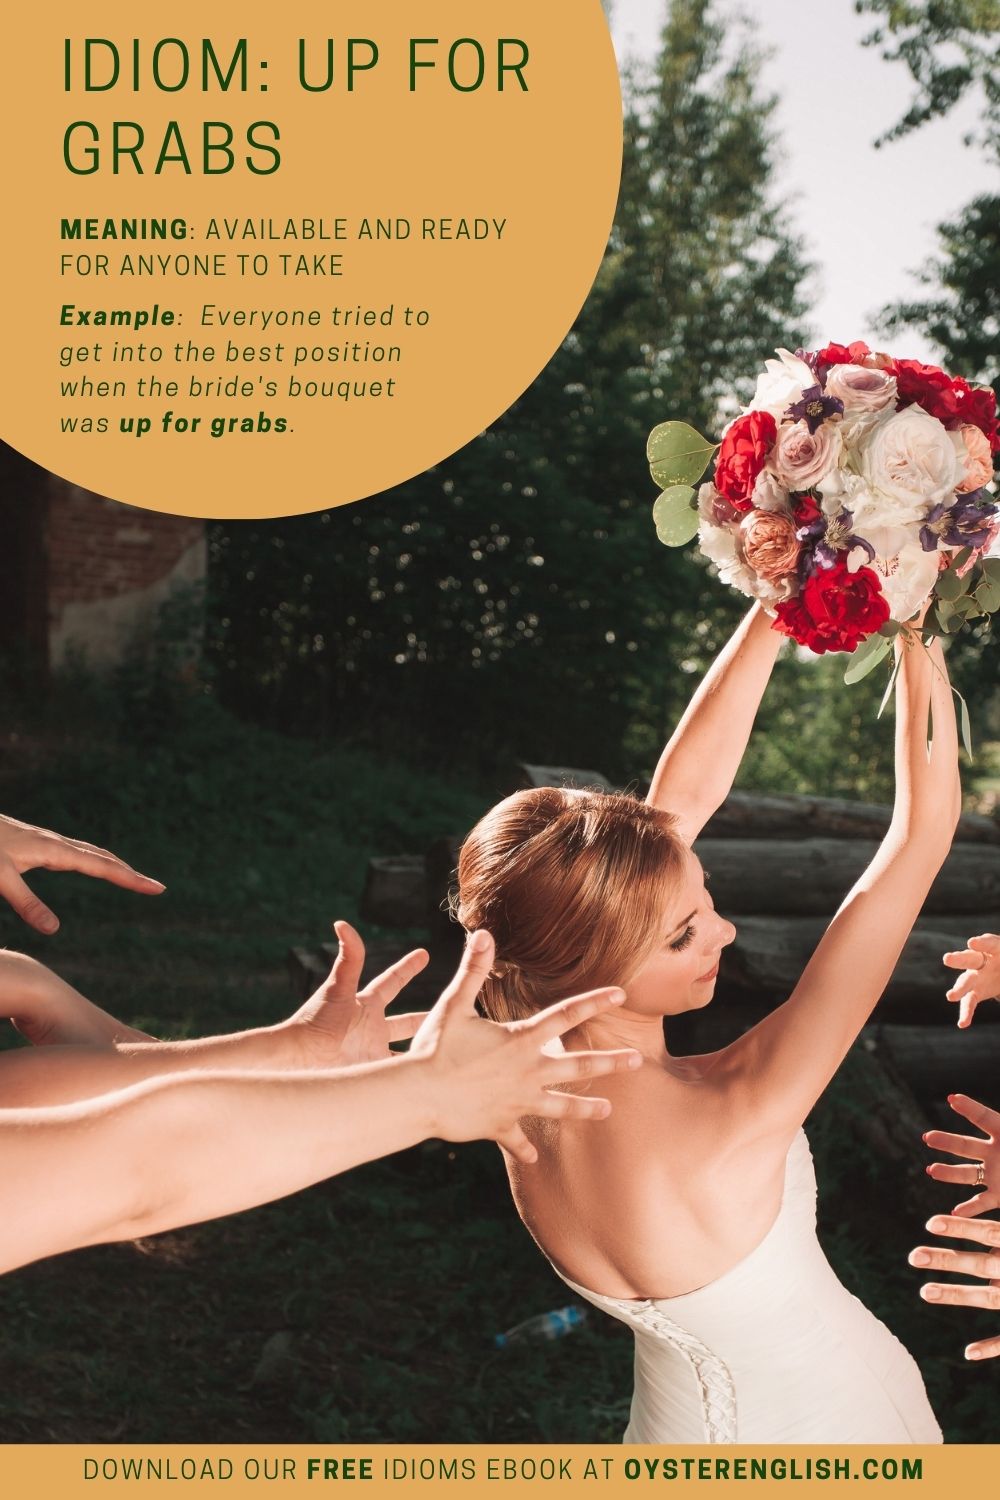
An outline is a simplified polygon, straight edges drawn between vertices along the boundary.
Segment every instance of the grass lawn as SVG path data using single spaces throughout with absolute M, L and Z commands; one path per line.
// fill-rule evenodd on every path
M 493 1351 L 493 1333 L 571 1299 L 515 1219 L 498 1153 L 491 1147 L 429 1144 L 258 1211 L 137 1244 L 97 1248 L 25 1268 L 0 1283 L 5 1332 L 0 1359 L 0 1426 L 10 1442 L 615 1441 L 625 1426 L 631 1379 L 631 1338 L 620 1326 L 593 1313 L 581 1331 L 554 1343 Z M 166 896 L 148 901 L 74 878 L 32 877 L 64 921 L 55 940 L 34 939 L 2 908 L 1 938 L 43 957 L 101 1004 L 164 1036 L 195 1035 L 278 1019 L 294 1004 L 284 969 L 288 945 L 325 939 L 335 914 L 354 918 L 366 862 L 371 854 L 420 851 L 435 837 L 467 827 L 488 800 L 453 767 L 414 776 L 400 763 L 269 734 L 201 709 L 136 745 L 106 731 L 17 729 L 0 776 L 0 808 L 108 846 L 168 883 Z M 984 1441 L 998 1436 L 988 1414 L 989 1372 L 967 1367 L 960 1354 L 976 1319 L 920 1305 L 904 1253 L 920 1236 L 920 1225 L 896 1214 L 897 1183 L 854 1152 L 860 1080 L 855 1061 L 821 1106 L 812 1129 L 820 1177 L 824 1241 L 841 1274 L 918 1354 L 951 1440 Z

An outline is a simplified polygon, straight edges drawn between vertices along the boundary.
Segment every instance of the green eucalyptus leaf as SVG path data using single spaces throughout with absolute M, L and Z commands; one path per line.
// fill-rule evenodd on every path
M 975 590 L 975 598 L 985 612 L 989 615 L 1000 608 L 1000 580 L 994 580 L 987 575 Z
M 948 601 L 957 601 L 966 591 L 966 580 L 960 577 L 953 567 L 949 567 L 946 571 L 940 574 L 936 583 L 936 591 L 940 599 Z
M 693 428 L 683 422 L 667 422 L 656 427 L 650 435 L 647 445 L 647 454 L 653 481 L 663 489 L 696 483 L 703 474 L 715 448 Z
M 900 622 L 889 619 L 880 629 L 878 634 L 890 640 L 900 633 L 903 627 Z
M 939 610 L 939 601 L 933 599 L 925 615 L 921 631 L 923 636 L 932 635 L 936 636 L 942 634 L 942 625 Z
M 901 653 L 896 659 L 880 704 L 877 714 L 877 719 L 881 718 L 890 699 L 896 680 L 902 660 Z
M 970 761 L 974 760 L 972 741 L 970 716 L 966 702 L 959 691 L 953 688 L 959 703 L 959 714 L 963 747 Z
M 964 547 L 954 555 L 951 565 L 957 569 L 964 568 L 974 552 L 971 547 Z
M 971 616 L 980 614 L 980 606 L 975 597 L 967 594 L 956 601 L 952 607 L 954 612 L 966 620 Z
M 891 649 L 889 639 L 876 633 L 860 644 L 853 654 L 852 660 L 844 675 L 844 682 L 849 685 L 860 681 L 872 671 Z
M 699 519 L 695 490 L 689 486 L 675 486 L 664 491 L 653 505 L 653 516 L 658 538 L 665 545 L 674 547 L 686 545 L 698 533 Z
M 985 574 L 991 581 L 1000 581 L 1000 558 L 988 557 L 982 560 L 982 566 Z

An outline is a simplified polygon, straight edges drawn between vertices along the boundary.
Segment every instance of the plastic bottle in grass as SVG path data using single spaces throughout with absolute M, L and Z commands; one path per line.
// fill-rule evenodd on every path
M 525 1320 L 506 1331 L 495 1335 L 496 1347 L 503 1348 L 509 1345 L 533 1341 L 550 1341 L 569 1334 L 586 1321 L 587 1309 L 578 1305 L 569 1305 Z

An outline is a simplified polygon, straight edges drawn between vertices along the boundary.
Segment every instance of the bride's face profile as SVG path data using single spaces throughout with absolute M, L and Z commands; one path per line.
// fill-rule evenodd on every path
M 650 1015 L 674 1015 L 706 1006 L 713 997 L 722 950 L 735 939 L 736 928 L 717 912 L 706 884 L 705 872 L 696 856 L 689 852 L 683 879 L 677 883 L 663 912 L 660 941 L 646 961 L 628 980 L 626 1006 L 632 1011 Z

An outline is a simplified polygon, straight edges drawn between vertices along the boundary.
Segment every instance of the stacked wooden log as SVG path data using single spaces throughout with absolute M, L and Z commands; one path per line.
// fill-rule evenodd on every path
M 870 859 L 889 822 L 889 808 L 824 798 L 733 793 L 707 826 L 695 849 L 709 874 L 715 905 L 736 923 L 738 939 L 723 955 L 716 1004 L 670 1030 L 671 1045 L 682 1051 L 706 1050 L 721 1044 L 788 997 L 837 906 Z M 961 820 L 952 853 L 935 882 L 866 1037 L 866 1047 L 900 1075 L 924 1104 L 955 1090 L 1000 1099 L 1000 1005 L 981 1007 L 972 1033 L 955 1031 L 956 1010 L 943 998 L 950 979 L 940 957 L 976 932 L 1000 931 L 1000 827 L 989 818 L 966 813 Z M 447 897 L 461 839 L 442 836 L 421 855 L 391 855 L 370 861 L 360 906 L 363 921 L 394 932 L 408 928 L 407 938 L 382 938 L 370 952 L 373 968 L 398 956 L 406 947 L 425 942 L 432 951 L 432 965 L 410 990 L 406 1008 L 430 1002 L 450 973 L 462 935 L 447 913 Z M 523 763 L 517 769 L 512 786 L 570 785 L 607 790 L 610 784 L 599 773 Z M 301 989 L 327 968 L 328 955 L 296 951 L 291 963 Z M 850 967 L 845 965 L 843 984 L 851 984 Z

